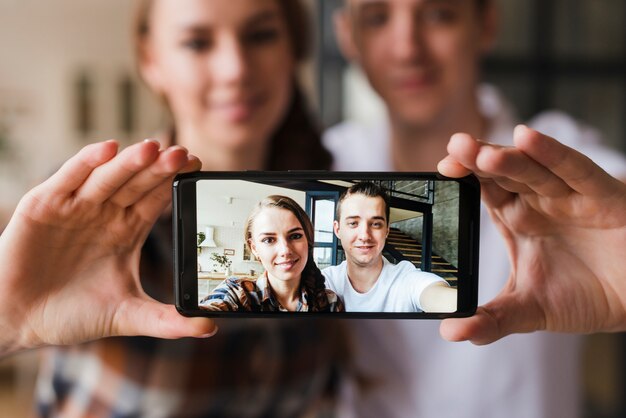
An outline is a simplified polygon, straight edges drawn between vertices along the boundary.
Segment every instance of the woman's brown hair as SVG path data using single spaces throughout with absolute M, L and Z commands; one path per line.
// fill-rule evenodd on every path
M 331 154 L 321 145 L 321 132 L 307 105 L 305 95 L 299 83 L 294 78 L 293 83 L 293 92 L 291 102 L 284 118 L 277 128 L 270 141 L 268 157 L 264 168 L 268 170 L 281 170 L 296 169 L 300 170 L 315 169 L 329 169 L 332 162 Z M 311 23 L 307 10 L 301 0 L 276 0 L 280 7 L 285 19 L 294 57 L 297 63 L 302 63 L 311 53 L 312 37 Z M 150 15 L 154 0 L 138 0 L 135 18 L 134 35 L 136 57 L 142 57 L 145 39 L 150 35 Z M 175 126 L 172 130 L 175 139 Z
M 244 239 L 247 246 L 251 251 L 250 241 L 252 238 L 252 227 L 257 216 L 264 208 L 278 208 L 287 210 L 294 214 L 294 215 L 301 225 L 308 245 L 308 255 L 307 262 L 301 274 L 301 284 L 309 298 L 309 310 L 317 312 L 328 311 L 330 307 L 326 293 L 325 279 L 320 270 L 315 263 L 313 255 L 314 243 L 314 231 L 313 226 L 308 216 L 299 204 L 289 197 L 278 195 L 271 195 L 260 201 L 252 210 L 246 221 L 244 229 Z

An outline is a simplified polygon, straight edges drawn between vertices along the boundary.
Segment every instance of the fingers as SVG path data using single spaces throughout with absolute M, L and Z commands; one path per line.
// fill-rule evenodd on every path
M 158 185 L 148 192 L 140 199 L 133 203 L 135 211 L 147 222 L 151 224 L 156 220 L 171 201 L 172 195 L 172 184 L 175 172 L 170 177 L 166 178 Z M 194 156 L 188 156 L 186 165 L 177 172 L 188 172 L 197 171 L 201 166 L 200 160 Z
M 567 195 L 571 190 L 566 184 L 549 170 L 533 160 L 516 148 L 506 147 L 499 147 L 483 144 L 477 156 L 476 164 L 481 172 L 493 176 L 498 183 L 509 190 L 516 193 L 529 193 L 533 192 L 543 196 L 552 197 L 559 197 Z
M 465 167 L 452 157 L 448 155 L 437 164 L 437 169 L 442 175 L 453 178 L 459 178 L 464 177 L 472 173 L 472 171 Z
M 99 166 L 94 169 L 87 179 L 76 193 L 78 199 L 85 200 L 97 204 L 99 204 L 110 198 L 117 190 L 137 173 L 149 166 L 159 157 L 159 144 L 155 141 L 148 140 L 141 143 L 135 144 L 125 149 L 114 158 L 107 163 Z
M 74 156 L 64 163 L 60 169 L 54 174 L 42 185 L 47 191 L 52 193 L 67 194 L 73 193 L 84 183 L 95 168 L 111 160 L 117 154 L 118 146 L 117 142 L 113 140 L 87 145 Z
M 204 318 L 188 318 L 179 314 L 173 305 L 168 305 L 138 297 L 134 297 L 118 309 L 115 320 L 116 324 L 114 331 L 115 335 L 133 336 L 138 335 L 169 339 L 175 339 L 185 337 L 199 337 L 203 338 L 213 336 L 217 331 L 217 327 L 212 319 Z
M 545 167 L 538 163 L 521 151 L 512 147 L 505 147 L 481 142 L 466 134 L 456 134 L 451 139 L 448 145 L 448 151 L 451 157 L 480 177 L 491 179 L 504 189 L 514 193 L 522 194 L 527 193 L 535 193 L 543 196 L 554 197 L 563 196 L 571 192 L 571 188 Z
M 446 340 L 454 342 L 469 341 L 476 345 L 485 345 L 496 341 L 504 336 L 500 331 L 496 320 L 492 317 L 480 306 L 473 317 L 465 318 L 450 318 L 443 320 L 440 326 L 440 335 Z
M 542 134 L 523 125 L 518 125 L 515 130 L 514 137 L 516 146 L 527 155 L 551 172 L 578 193 L 593 195 L 605 195 L 611 192 L 615 182 L 611 177 L 586 156 L 564 145 L 552 138 Z
M 478 308 L 474 316 L 467 318 L 451 318 L 443 320 L 440 327 L 440 333 L 443 338 L 449 341 L 470 341 L 476 345 L 483 345 L 492 343 L 508 335 L 515 333 L 526 333 L 545 329 L 546 322 L 542 309 L 534 302 L 529 300 L 525 301 L 518 300 L 514 294 L 501 295 L 487 304 Z
M 149 166 L 145 169 L 140 171 L 131 178 L 121 187 L 114 193 L 110 200 L 119 206 L 124 207 L 130 206 L 142 198 L 147 193 L 161 184 L 165 182 L 171 183 L 172 176 L 188 165 L 189 161 L 187 151 L 183 147 L 175 146 L 159 153 L 158 158 Z

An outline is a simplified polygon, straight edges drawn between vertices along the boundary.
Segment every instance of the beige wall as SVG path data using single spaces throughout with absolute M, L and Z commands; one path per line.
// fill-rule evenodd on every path
M 33 1 L 0 0 L 0 121 L 10 125 L 9 139 L 12 153 L 0 155 L 0 208 L 11 208 L 24 190 L 53 171 L 67 157 L 87 143 L 110 138 L 141 140 L 156 128 L 162 115 L 148 93 L 144 90 L 140 99 L 139 128 L 133 138 L 124 138 L 117 126 L 117 85 L 122 77 L 135 74 L 130 40 L 130 29 L 132 1 L 124 0 L 91 1 L 87 2 L 76 0 Z M 74 128 L 75 124 L 72 88 L 81 71 L 89 72 L 94 80 L 95 114 L 95 130 L 85 138 Z

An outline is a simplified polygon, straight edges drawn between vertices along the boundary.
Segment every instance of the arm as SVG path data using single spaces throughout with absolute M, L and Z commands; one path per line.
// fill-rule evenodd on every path
M 134 145 L 117 154 L 117 142 L 108 141 L 87 146 L 63 165 L 56 174 L 23 196 L 0 240 L 0 355 L 44 345 L 72 344 L 115 335 L 145 335 L 164 338 L 207 335 L 216 332 L 212 321 L 202 318 L 185 318 L 179 315 L 173 306 L 156 302 L 143 292 L 139 279 L 140 250 L 151 227 L 170 200 L 173 175 L 182 170 L 198 170 L 200 162 L 179 146 L 160 151 L 157 142 L 147 141 Z
M 481 180 L 482 196 L 491 216 L 506 240 L 512 267 L 507 285 L 495 299 L 478 309 L 472 318 L 444 320 L 440 329 L 444 338 L 455 341 L 470 340 L 477 344 L 487 344 L 512 333 L 542 330 L 579 333 L 605 331 L 620 331 L 626 328 L 626 186 L 606 173 L 586 157 L 551 138 L 520 125 L 514 132 L 515 147 L 499 147 L 478 141 L 468 135 L 458 134 L 452 137 L 448 146 L 449 156 L 439 163 L 439 172 L 450 177 L 461 177 L 473 171 Z
M 457 309 L 457 290 L 450 287 L 447 283 L 441 282 L 436 282 L 425 288 L 420 297 L 420 303 L 425 312 L 445 313 L 450 312 L 455 312 Z

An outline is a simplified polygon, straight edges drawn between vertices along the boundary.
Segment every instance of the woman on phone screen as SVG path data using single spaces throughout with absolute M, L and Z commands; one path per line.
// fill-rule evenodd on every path
M 143 80 L 162 99 L 172 119 L 160 138 L 163 145 L 175 144 L 182 145 L 203 161 L 203 170 L 245 170 L 324 169 L 329 167 L 331 159 L 321 145 L 316 125 L 310 117 L 296 75 L 299 64 L 306 58 L 309 49 L 308 18 L 299 0 L 143 0 L 139 1 L 135 31 L 138 67 Z M 117 338 L 70 348 L 52 349 L 44 358 L 37 387 L 37 411 L 43 416 L 149 416 L 182 417 L 218 416 L 275 417 L 317 414 L 334 407 L 334 394 L 350 357 L 344 331 L 340 322 L 293 318 L 266 320 L 241 319 L 220 323 L 217 335 L 209 339 L 169 341 L 147 338 Z M 171 213 L 164 213 L 162 220 L 155 226 L 143 250 L 141 271 L 142 285 L 146 292 L 157 300 L 172 303 L 172 260 Z
M 250 250 L 261 263 L 266 271 L 257 279 L 230 277 L 216 287 L 213 292 L 200 302 L 200 308 L 215 311 L 261 311 L 266 312 L 287 311 L 338 312 L 344 310 L 342 301 L 335 293 L 325 287 L 325 278 L 313 260 L 313 227 L 306 213 L 297 202 L 287 196 L 271 195 L 259 202 L 253 209 L 245 223 L 244 239 Z

